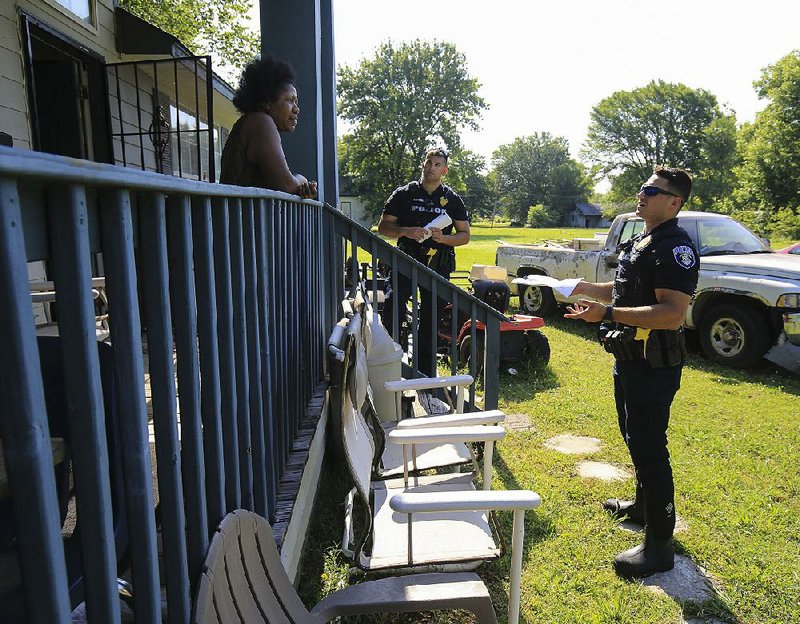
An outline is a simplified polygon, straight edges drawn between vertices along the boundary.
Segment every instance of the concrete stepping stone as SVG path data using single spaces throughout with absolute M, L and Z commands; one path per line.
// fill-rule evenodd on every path
M 681 603 L 688 602 L 699 604 L 705 603 L 714 597 L 715 593 L 711 580 L 700 567 L 695 564 L 690 558 L 682 555 L 675 555 L 675 568 L 667 572 L 655 574 L 640 581 L 643 586 L 647 587 L 656 593 L 665 595 Z M 705 620 L 694 620 L 699 623 Z
M 507 431 L 533 431 L 537 428 L 532 424 L 528 415 L 519 413 L 521 414 L 507 414 L 503 425 Z
M 604 462 L 588 461 L 583 461 L 579 463 L 577 468 L 579 476 L 586 478 L 594 478 L 609 482 L 626 480 L 632 478 L 633 474 L 628 470 Z
M 544 443 L 545 447 L 567 454 L 589 454 L 597 452 L 601 449 L 601 440 L 595 438 L 583 436 L 577 436 L 569 434 L 563 434 L 549 439 Z

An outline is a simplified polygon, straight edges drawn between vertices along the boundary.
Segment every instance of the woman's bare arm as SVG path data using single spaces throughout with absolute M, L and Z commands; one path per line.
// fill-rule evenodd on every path
M 258 167 L 266 188 L 300 195 L 301 190 L 307 187 L 308 181 L 304 176 L 292 173 L 289 168 L 284 154 L 279 133 L 275 124 L 271 117 L 265 113 L 250 113 L 245 121 L 245 126 L 242 128 L 246 143 L 246 158 Z

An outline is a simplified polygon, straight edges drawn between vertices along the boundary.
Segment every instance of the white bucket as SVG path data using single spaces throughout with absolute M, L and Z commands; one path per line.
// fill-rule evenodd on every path
M 367 315 L 368 324 L 367 355 L 368 377 L 378 417 L 383 422 L 393 422 L 397 420 L 396 401 L 395 394 L 386 390 L 384 386 L 385 382 L 400 380 L 402 373 L 402 363 L 403 351 L 400 345 L 394 342 L 388 332 L 381 323 L 379 317 L 368 310 Z
M 393 422 L 397 420 L 396 403 L 395 393 L 387 391 L 384 386 L 385 382 L 400 380 L 403 351 L 399 344 L 393 343 L 393 351 L 385 354 L 379 359 L 368 358 L 368 379 L 373 392 L 373 397 L 378 417 L 382 422 Z

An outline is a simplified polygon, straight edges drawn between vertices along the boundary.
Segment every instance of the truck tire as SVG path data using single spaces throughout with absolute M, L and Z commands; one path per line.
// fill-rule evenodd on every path
M 734 368 L 748 368 L 757 365 L 769 349 L 771 342 L 767 319 L 763 313 L 750 305 L 726 303 L 715 307 L 706 313 L 700 324 L 699 337 L 701 347 L 706 357 L 713 361 Z
M 532 286 L 520 286 L 519 298 L 520 302 L 520 308 L 524 313 L 537 316 L 544 317 L 551 315 L 555 312 L 556 304 L 551 288 L 540 286 Z
M 543 368 L 547 366 L 549 362 L 551 353 L 549 342 L 546 336 L 538 330 L 528 330 L 525 334 L 528 359 L 531 364 L 536 368 Z

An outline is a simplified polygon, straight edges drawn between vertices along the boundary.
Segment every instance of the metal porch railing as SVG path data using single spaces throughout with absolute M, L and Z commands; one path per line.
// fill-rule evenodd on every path
M 11 495 L 0 507 L 17 521 L 13 549 L 21 564 L 22 609 L 32 624 L 67 623 L 75 603 L 85 599 L 89 621 L 112 624 L 121 621 L 116 579 L 122 557 L 116 531 L 124 518 L 137 622 L 161 622 L 161 586 L 165 586 L 169 622 L 189 623 L 192 591 L 214 527 L 228 511 L 242 506 L 272 519 L 285 499 L 285 479 L 306 410 L 325 385 L 324 348 L 344 293 L 344 246 L 348 244 L 374 265 L 380 259 L 462 308 L 487 326 L 485 407 L 497 405 L 499 314 L 466 295 L 329 206 L 270 191 L 197 182 L 153 173 L 0 147 L 0 431 Z M 71 467 L 78 521 L 79 553 L 70 551 L 62 534 L 62 504 L 54 476 L 47 408 L 26 262 L 46 259 L 56 294 L 59 346 L 63 365 Z M 109 395 L 95 334 L 96 311 L 92 293 L 93 268 L 103 268 L 108 306 L 113 392 Z M 109 452 L 107 423 L 110 410 L 118 427 L 118 457 Z M 155 457 L 152 461 L 145 391 L 145 374 L 149 375 Z M 164 567 L 159 573 L 156 516 L 157 500 Z M 145 370 L 143 352 L 145 345 L 150 366 Z
M 459 364 L 458 342 L 457 337 L 461 327 L 457 320 L 461 314 L 470 320 L 470 342 L 469 373 L 477 379 L 480 373 L 483 377 L 483 409 L 497 409 L 499 396 L 500 322 L 506 318 L 499 312 L 413 259 L 354 221 L 337 212 L 335 216 L 335 228 L 337 235 L 346 241 L 346 255 L 350 276 L 356 276 L 365 285 L 372 301 L 378 301 L 379 264 L 390 270 L 391 288 L 397 292 L 399 272 L 410 278 L 412 294 L 409 315 L 411 343 L 417 345 L 422 338 L 418 331 L 421 305 L 418 294 L 418 287 L 430 291 L 432 327 L 439 328 L 441 311 L 435 303 L 439 299 L 451 304 L 448 347 L 439 348 L 435 328 L 430 350 L 431 354 L 442 353 L 446 349 L 451 374 L 456 374 Z M 399 314 L 395 310 L 393 327 L 386 327 L 395 340 L 399 337 Z M 485 334 L 482 365 L 478 366 L 478 333 Z M 413 376 L 417 377 L 420 362 L 414 357 L 410 362 Z M 469 403 L 475 405 L 476 383 L 470 386 Z

